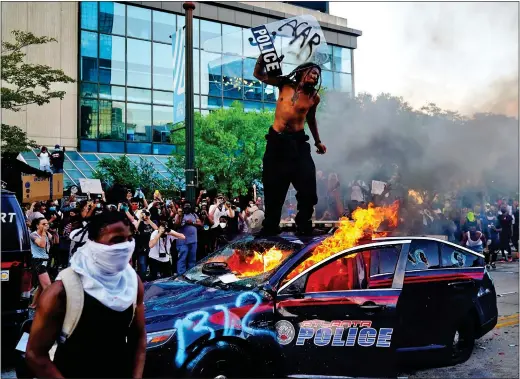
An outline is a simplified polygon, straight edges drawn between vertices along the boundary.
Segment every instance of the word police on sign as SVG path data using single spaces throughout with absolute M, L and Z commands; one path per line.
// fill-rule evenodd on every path
M 262 55 L 263 60 L 266 68 L 267 74 L 270 76 L 282 76 L 282 71 L 279 58 L 277 54 L 272 40 L 268 32 L 268 31 L 264 25 L 259 26 L 251 29 L 254 38 Z
M 368 347 L 374 346 L 384 348 L 390 347 L 393 328 L 381 328 L 377 329 L 372 327 L 372 322 L 368 320 L 339 320 L 330 322 L 323 322 L 305 321 L 301 323 L 297 338 L 295 344 L 297 346 L 303 346 L 311 342 L 316 346 L 351 347 L 355 346 Z M 282 345 L 287 345 L 292 342 L 295 335 L 295 331 L 294 327 L 290 322 L 282 320 L 278 322 L 275 326 L 277 333 L 277 340 Z

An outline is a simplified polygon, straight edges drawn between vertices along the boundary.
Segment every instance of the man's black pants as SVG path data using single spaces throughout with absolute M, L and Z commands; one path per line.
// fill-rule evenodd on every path
M 267 144 L 263 160 L 263 170 L 262 177 L 264 189 L 265 217 L 263 224 L 263 231 L 270 233 L 278 233 L 282 209 L 291 182 L 296 190 L 297 208 L 298 212 L 295 221 L 299 232 L 308 233 L 312 232 L 312 223 L 311 219 L 318 200 L 316 186 L 316 169 L 310 151 L 309 138 L 303 130 L 295 133 L 279 133 L 270 128 L 266 136 Z
M 500 249 L 504 258 L 511 257 L 512 255 L 511 247 L 510 246 L 511 234 L 500 234 Z M 509 256 L 506 256 L 505 252 L 507 252 Z

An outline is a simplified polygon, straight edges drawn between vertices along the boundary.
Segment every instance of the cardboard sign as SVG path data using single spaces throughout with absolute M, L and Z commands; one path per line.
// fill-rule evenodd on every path
M 79 180 L 82 193 L 101 194 L 103 191 L 101 185 L 101 183 L 99 179 L 89 179 L 81 178 Z
M 38 177 L 34 175 L 26 175 L 22 176 L 23 194 L 23 203 L 31 203 L 36 201 L 40 201 L 61 199 L 63 196 L 63 174 L 53 174 L 51 178 Z
M 386 183 L 381 181 L 372 180 L 372 188 L 371 193 L 377 195 L 381 195 L 383 192 L 385 188 Z

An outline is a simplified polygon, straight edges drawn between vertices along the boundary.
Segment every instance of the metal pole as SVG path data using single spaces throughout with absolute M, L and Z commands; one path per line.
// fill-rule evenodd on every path
M 185 11 L 185 26 L 186 30 L 185 47 L 185 86 L 186 90 L 185 95 L 186 112 L 185 110 L 186 142 L 186 147 L 185 151 L 186 157 L 186 199 L 193 204 L 196 200 L 195 193 L 195 172 L 194 149 L 194 99 L 193 76 L 193 11 L 196 5 L 192 2 L 184 2 L 183 7 Z

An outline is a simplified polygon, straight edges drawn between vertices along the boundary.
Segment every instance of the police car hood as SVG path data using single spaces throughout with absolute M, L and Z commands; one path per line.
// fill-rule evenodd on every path
M 223 305 L 235 303 L 236 297 L 243 291 L 232 290 L 228 290 L 191 283 L 178 279 L 174 280 L 168 279 L 145 284 L 144 303 L 145 308 L 146 330 L 150 332 L 172 328 L 176 319 L 184 317 L 188 313 L 198 310 L 206 310 L 211 313 L 215 305 Z

